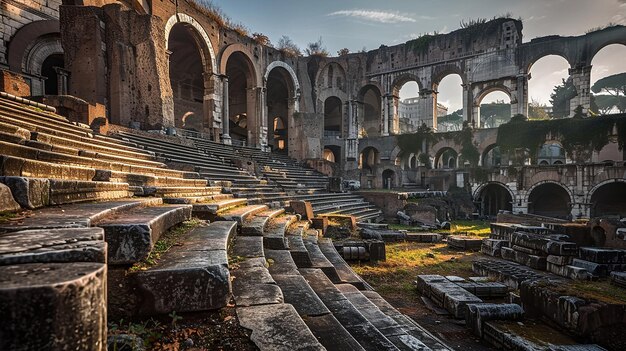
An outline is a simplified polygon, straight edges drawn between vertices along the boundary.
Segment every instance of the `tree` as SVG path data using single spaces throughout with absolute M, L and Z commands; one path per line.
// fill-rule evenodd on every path
M 321 36 L 317 41 L 309 43 L 306 47 L 305 52 L 307 56 L 318 56 L 325 57 L 329 56 L 329 54 L 328 50 L 324 47 Z
M 278 40 L 277 45 L 277 49 L 284 53 L 285 55 L 294 57 L 303 55 L 302 54 L 300 48 L 287 36 L 284 35 Z
M 578 95 L 572 81 L 570 77 L 567 80 L 563 79 L 561 85 L 555 86 L 553 92 L 550 96 L 550 101 L 553 107 L 552 110 L 552 117 L 557 118 L 562 118 L 570 116 L 570 100 L 574 97 Z
M 547 112 L 549 108 L 546 104 L 543 104 L 535 100 L 533 100 L 529 103 L 528 108 L 528 115 L 529 119 L 537 120 L 541 120 L 550 119 L 549 113 Z
M 338 56 L 344 56 L 349 54 L 350 52 L 351 51 L 347 48 L 343 48 L 337 51 Z
M 592 91 L 597 94 L 602 93 L 608 94 L 614 96 L 626 96 L 626 72 L 605 77 L 597 81 L 591 88 Z

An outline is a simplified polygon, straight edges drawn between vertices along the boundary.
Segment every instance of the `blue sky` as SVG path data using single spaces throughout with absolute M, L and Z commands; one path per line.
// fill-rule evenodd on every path
M 377 48 L 382 44 L 392 45 L 404 42 L 425 33 L 439 32 L 446 33 L 459 28 L 459 21 L 478 18 L 490 18 L 508 13 L 515 18 L 521 18 L 524 23 L 524 42 L 536 37 L 548 35 L 582 35 L 588 29 L 605 25 L 609 22 L 626 25 L 626 0 L 450 0 L 446 1 L 408 0 L 388 0 L 383 2 L 370 0 L 350 1 L 318 0 L 314 1 L 282 0 L 213 0 L 233 21 L 242 23 L 252 32 L 260 32 L 268 35 L 274 43 L 283 35 L 288 35 L 300 48 L 322 36 L 323 43 L 333 55 L 340 49 L 346 47 L 353 51 L 358 51 L 365 47 L 369 50 Z M 557 58 L 549 57 L 533 68 L 530 95 L 537 101 L 547 103 L 553 86 L 567 75 L 567 65 Z M 593 80 L 615 73 L 626 71 L 626 47 L 608 47 L 593 61 L 594 69 Z M 460 100 L 457 84 L 452 77 L 441 83 L 439 100 L 450 105 L 452 110 L 458 108 Z M 403 89 L 404 98 L 416 93 L 412 89 Z M 487 97 L 487 101 L 499 98 Z

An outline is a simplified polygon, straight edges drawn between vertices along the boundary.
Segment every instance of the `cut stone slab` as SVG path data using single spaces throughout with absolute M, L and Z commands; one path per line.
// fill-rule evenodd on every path
M 593 262 L 601 264 L 626 264 L 626 250 L 612 249 L 605 248 L 585 247 L 581 247 L 579 251 L 579 258 L 586 261 Z
M 108 259 L 108 264 L 132 264 L 139 261 L 148 255 L 159 238 L 163 234 L 170 228 L 191 218 L 192 205 L 168 205 L 153 207 L 137 208 L 127 212 L 112 215 L 96 224 L 105 230 L 105 238 L 109 246 Z
M 619 286 L 623 288 L 626 288 L 626 272 L 611 272 L 610 276 L 611 280 L 611 283 L 617 286 Z
M 274 279 L 283 292 L 285 303 L 292 304 L 300 316 L 319 316 L 331 313 L 330 312 L 306 281 L 305 278 L 300 275 L 272 275 Z
M 237 306 L 251 306 L 273 304 L 280 304 L 284 302 L 284 297 L 282 292 L 270 274 L 267 268 L 265 258 L 253 258 L 245 261 L 236 269 L 232 271 L 233 279 L 233 293 L 235 300 Z
M 260 212 L 267 210 L 269 208 L 265 205 L 249 205 L 247 206 L 243 206 L 232 209 L 219 214 L 218 217 L 220 220 L 235 221 L 241 225 L 249 219 L 252 216 Z
M 487 298 L 506 297 L 508 294 L 508 287 L 504 284 L 497 282 L 458 282 L 456 284 L 471 293 L 481 298 Z
M 486 238 L 482 240 L 481 252 L 487 255 L 495 257 L 501 257 L 501 247 L 509 247 L 509 241 L 497 239 Z
M 16 211 L 20 209 L 20 205 L 16 202 L 13 196 L 10 188 L 6 185 L 0 183 L 0 212 L 12 212 Z
M 416 281 L 416 285 L 419 292 L 423 295 L 429 298 L 431 294 L 430 287 L 434 283 L 442 283 L 447 282 L 446 278 L 440 275 L 418 275 Z
M 563 265 L 565 266 L 558 265 L 548 262 L 547 265 L 547 271 L 565 277 L 576 280 L 587 280 L 592 278 L 592 275 L 584 268 L 574 266 L 570 265 Z
M 313 208 L 311 202 L 307 201 L 306 201 L 293 200 L 289 202 L 290 207 L 292 208 L 295 213 L 301 215 L 302 220 L 303 219 L 313 219 L 315 215 L 314 214 Z
M 107 266 L 101 263 L 41 263 L 0 266 L 0 314 L 3 319 L 0 325 L 0 350 L 61 350 L 65 349 L 82 350 L 102 350 L 106 348 L 107 331 L 106 276 Z
M 233 222 L 215 222 L 209 225 L 195 228 L 185 235 L 180 245 L 174 246 L 167 252 L 163 254 L 159 262 L 155 266 L 133 274 L 141 297 L 142 304 L 139 308 L 139 314 L 166 314 L 173 311 L 180 312 L 189 312 L 219 309 L 227 305 L 231 295 L 230 273 L 228 267 L 227 247 L 229 242 L 236 234 L 237 224 Z
M 43 207 L 49 205 L 50 187 L 49 179 L 17 177 L 0 177 L 0 183 L 4 184 L 10 188 L 14 199 L 22 207 L 28 209 L 34 209 Z
M 522 232 L 514 232 L 511 236 L 511 246 L 515 245 L 544 252 L 545 254 L 563 256 L 568 256 L 576 255 L 578 251 L 578 247 L 575 243 L 563 241 L 555 240 L 551 237 L 544 235 Z
M 482 238 L 469 237 L 465 236 L 449 236 L 447 239 L 448 246 L 454 249 L 467 250 L 480 250 L 482 245 Z
M 82 203 L 51 207 L 47 207 L 42 209 L 34 210 L 29 217 L 20 220 L 16 222 L 12 221 L 0 224 L 0 232 L 10 232 L 24 230 L 42 229 L 63 228 L 70 228 L 89 227 L 105 217 L 116 213 L 125 212 L 138 207 L 158 205 L 162 203 L 161 199 L 155 198 L 148 199 L 139 199 L 121 200 L 106 202 L 100 202 Z
M 460 319 L 464 319 L 467 312 L 467 304 L 476 303 L 480 303 L 483 301 L 481 299 L 467 291 L 463 289 L 459 290 L 454 289 L 454 290 L 451 289 L 445 293 L 444 303 L 444 307 L 456 318 Z
M 323 253 L 318 245 L 317 236 L 310 235 L 303 239 L 304 244 L 307 250 L 312 263 L 312 268 L 316 268 L 320 269 L 330 278 L 332 282 L 340 284 L 341 280 L 334 266 L 327 258 Z
M 263 237 L 249 237 L 239 236 L 234 240 L 233 251 L 233 255 L 246 258 L 265 257 L 263 245 Z
M 607 277 L 611 271 L 626 271 L 626 264 L 602 264 L 583 260 L 575 258 L 572 262 L 572 266 L 582 268 L 588 272 L 592 275 L 598 277 Z
M 297 219 L 297 217 L 292 215 L 284 215 L 272 219 L 269 224 L 266 228 L 264 234 L 264 244 L 266 248 L 280 250 L 285 250 L 289 248 L 289 243 L 286 234 L 289 228 Z
M 104 240 L 104 229 L 95 227 L 88 228 L 72 228 L 32 230 L 0 234 L 0 265 L 7 265 L 31 263 L 93 262 L 106 263 L 107 246 Z
M 328 351 L 363 351 L 365 350 L 339 322 L 331 313 L 318 316 L 304 316 L 302 317 L 304 321 L 313 334 Z
M 332 240 L 328 238 L 323 238 L 318 240 L 319 247 L 322 252 L 334 267 L 337 275 L 342 283 L 348 283 L 353 285 L 362 290 L 366 289 L 366 284 L 350 267 L 339 254 L 333 244 Z
M 260 236 L 264 236 L 265 229 L 269 222 L 274 218 L 284 213 L 284 209 L 280 208 L 281 209 L 271 209 L 267 210 L 257 213 L 253 216 L 249 217 L 247 221 L 243 222 L 241 229 L 241 235 Z
M 534 269 L 541 270 L 546 270 L 546 263 L 547 265 L 546 257 L 542 256 L 537 256 L 528 254 L 524 252 L 517 251 L 511 248 L 503 247 L 501 250 L 502 258 L 519 263 Z
M 293 259 L 289 251 L 283 250 L 265 250 L 265 256 L 268 261 L 269 265 L 269 271 L 272 276 L 277 275 L 300 275 L 298 268 Z
M 443 237 L 441 234 L 433 233 L 407 233 L 406 236 L 406 240 L 409 241 L 421 242 L 432 243 L 441 242 Z
M 292 351 L 295 350 L 323 350 L 325 349 L 317 340 L 297 313 L 293 306 L 289 304 L 279 304 L 275 305 L 267 305 L 237 308 L 237 315 L 241 326 L 252 331 L 250 338 L 260 350 Z
M 466 322 L 467 326 L 472 330 L 475 335 L 482 337 L 483 333 L 483 324 L 488 321 L 493 320 L 510 320 L 517 321 L 523 319 L 524 312 L 520 305 L 514 304 L 498 304 L 483 303 L 479 304 L 467 304 Z

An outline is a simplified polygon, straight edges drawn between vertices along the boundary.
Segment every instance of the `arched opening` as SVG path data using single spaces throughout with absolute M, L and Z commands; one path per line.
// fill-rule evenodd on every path
M 565 164 L 566 158 L 565 151 L 561 145 L 557 143 L 547 143 L 542 146 L 538 152 L 537 161 L 539 165 L 554 165 Z
M 168 49 L 170 53 L 169 72 L 174 101 L 175 127 L 203 131 L 204 107 L 204 95 L 205 83 L 204 76 L 205 68 L 203 54 L 199 38 L 193 27 L 184 23 L 178 23 L 173 26 L 169 34 L 168 43 Z
M 293 94 L 293 83 L 290 75 L 288 71 L 281 67 L 276 67 L 270 71 L 267 79 L 266 92 L 267 113 L 269 130 L 268 135 L 268 145 L 274 150 L 288 151 L 288 136 L 290 116 L 293 112 L 290 103 L 290 98 Z
M 591 217 L 612 216 L 626 217 L 626 183 L 622 182 L 611 182 L 601 186 L 594 191 L 591 197 Z
M 413 170 L 418 168 L 419 162 L 418 156 L 415 154 L 410 154 L 408 159 L 407 162 L 408 169 Z
M 569 193 L 560 185 L 553 183 L 545 183 L 535 187 L 528 196 L 528 213 L 550 217 L 566 219 L 571 215 L 571 201 Z
M 463 121 L 463 84 L 461 76 L 457 74 L 448 74 L 433 88 L 437 91 L 437 106 L 435 110 L 437 122 L 437 131 L 440 132 L 457 131 L 462 129 Z
M 502 153 L 500 147 L 494 144 L 485 149 L 482 159 L 482 163 L 483 167 L 491 168 L 492 167 L 498 167 L 503 164 Z
M 324 136 L 341 136 L 342 130 L 343 105 L 341 101 L 338 97 L 331 96 L 324 101 Z
M 234 52 L 228 57 L 226 67 L 226 74 L 228 78 L 229 129 L 232 140 L 244 144 L 251 142 L 252 135 L 250 135 L 254 128 L 254 122 L 252 119 L 255 115 L 255 103 L 254 76 L 252 64 L 244 53 L 240 52 Z M 280 116 L 281 118 L 287 114 L 267 114 L 272 117 Z M 268 104 L 270 99 L 268 97 Z
M 529 99 L 528 110 L 528 119 L 549 119 L 553 113 L 552 106 L 552 96 L 555 92 L 555 88 L 562 85 L 569 77 L 569 70 L 570 66 L 567 60 L 561 56 L 557 55 L 548 55 L 539 59 L 532 64 L 529 71 L 528 90 Z M 569 114 L 569 102 L 561 105 L 566 106 L 568 116 Z
M 484 95 L 479 101 L 478 115 L 480 116 L 480 121 L 479 128 L 496 128 L 500 125 L 508 122 L 511 117 L 511 101 L 510 97 L 506 92 L 499 90 L 492 90 Z
M 330 146 L 325 146 L 325 147 L 323 151 L 323 157 L 326 161 L 333 162 L 339 162 L 341 158 L 341 150 L 339 146 L 329 145 Z
M 417 82 L 413 81 L 408 81 L 401 86 L 397 94 L 398 98 L 397 105 L 400 133 L 403 134 L 416 132 L 419 127 L 423 123 L 432 128 L 432 121 L 422 120 L 420 117 L 420 110 L 425 101 L 419 97 L 419 87 Z
M 454 149 L 446 147 L 438 151 L 435 157 L 435 168 L 440 169 L 452 169 L 457 168 L 458 153 Z
M 592 67 L 590 80 L 591 86 L 592 99 L 590 109 L 592 113 L 601 114 L 605 114 L 626 113 L 626 90 L 624 84 L 626 69 L 626 61 L 622 58 L 626 57 L 626 46 L 621 44 L 611 44 L 603 48 L 595 54 L 591 61 Z
M 511 194 L 503 185 L 495 183 L 491 183 L 484 186 L 479 195 L 480 211 L 481 215 L 491 217 L 495 216 L 501 211 L 512 211 L 512 202 L 513 202 Z
M 60 90 L 58 89 L 63 87 L 59 87 L 58 70 L 60 68 L 64 68 L 64 54 L 52 54 L 46 58 L 43 62 L 41 69 L 41 75 L 46 78 L 45 83 L 45 88 L 44 90 L 46 95 L 58 95 Z
M 393 170 L 387 169 L 383 171 L 382 176 L 382 180 L 383 188 L 386 189 L 392 189 L 395 185 L 394 183 L 395 173 Z
M 359 123 L 360 127 L 359 133 L 359 137 L 373 137 L 380 136 L 381 130 L 381 94 L 379 89 L 372 85 L 368 85 L 361 89 L 362 113 L 360 113 Z
M 377 149 L 372 147 L 367 147 L 360 153 L 359 162 L 359 167 L 360 169 L 372 171 L 375 166 L 379 163 L 379 153 Z

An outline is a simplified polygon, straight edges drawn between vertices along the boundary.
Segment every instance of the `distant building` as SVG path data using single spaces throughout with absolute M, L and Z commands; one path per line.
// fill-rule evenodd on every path
M 417 131 L 418 127 L 425 123 L 429 128 L 433 128 L 433 122 L 432 118 L 424 116 L 426 118 L 420 118 L 420 111 L 423 111 L 423 104 L 427 101 L 418 97 L 413 97 L 398 101 L 398 113 L 400 124 L 400 129 L 401 133 L 409 133 Z M 444 116 L 448 114 L 448 107 L 437 102 L 437 116 Z

